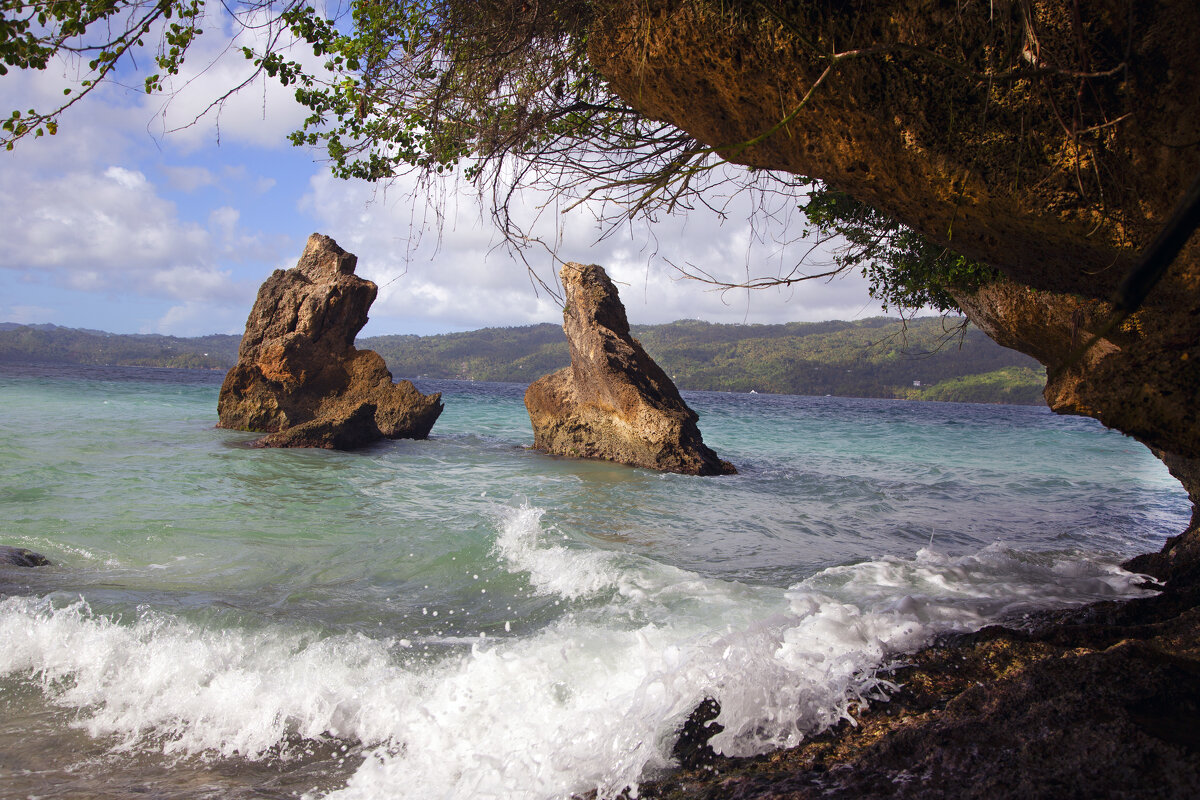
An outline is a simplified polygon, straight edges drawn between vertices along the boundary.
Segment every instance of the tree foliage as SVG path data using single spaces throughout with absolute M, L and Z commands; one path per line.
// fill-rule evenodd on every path
M 204 0 L 0 0 L 0 77 L 8 74 L 9 68 L 45 70 L 58 57 L 73 60 L 81 77 L 63 90 L 64 100 L 51 110 L 15 109 L 2 120 L 0 140 L 9 151 L 21 138 L 56 134 L 60 115 L 115 74 L 119 67 L 145 48 L 148 41 L 158 46 L 153 62 L 167 74 L 177 74 L 193 41 L 202 31 L 198 25 L 205 8 Z M 143 87 L 149 94 L 162 88 L 159 72 L 145 77 Z
M 860 269 L 869 282 L 871 296 L 881 301 L 884 311 L 890 307 L 900 310 L 932 308 L 945 312 L 957 310 L 957 304 L 949 289 L 971 291 L 997 278 L 999 273 L 986 265 L 969 259 L 931 241 L 917 232 L 843 193 L 823 186 L 811 194 L 808 202 L 803 208 L 808 219 L 822 232 L 842 237 L 843 243 L 835 254 L 835 263 L 840 270 Z

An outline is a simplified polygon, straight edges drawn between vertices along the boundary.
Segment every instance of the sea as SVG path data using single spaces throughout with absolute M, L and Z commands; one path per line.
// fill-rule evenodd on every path
M 427 441 L 386 441 L 357 452 L 250 448 L 254 435 L 215 428 L 220 373 L 148 368 L 2 365 L 0 374 L 0 543 L 36 550 L 54 563 L 37 569 L 0 567 L 0 798 L 550 799 L 593 791 L 605 799 L 673 769 L 672 747 L 682 722 L 706 697 L 719 701 L 722 731 L 710 742 L 719 753 L 747 756 L 794 744 L 896 691 L 884 671 L 936 637 L 1050 609 L 1153 592 L 1118 564 L 1184 529 L 1191 512 L 1186 494 L 1145 447 L 1088 419 L 1058 416 L 1045 408 L 686 391 L 707 443 L 740 470 L 731 477 L 692 477 L 534 452 L 520 384 L 417 380 L 418 389 L 441 392 L 446 408 Z

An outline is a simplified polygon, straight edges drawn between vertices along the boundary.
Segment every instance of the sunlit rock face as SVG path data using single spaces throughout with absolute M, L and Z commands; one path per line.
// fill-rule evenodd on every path
M 375 352 L 357 350 L 352 342 L 367 321 L 367 311 L 377 295 L 376 285 L 353 274 L 358 258 L 340 248 L 332 238 L 313 233 L 296 267 L 289 270 L 277 270 L 263 283 L 249 317 L 239 351 L 239 362 L 227 375 L 221 389 L 218 406 L 219 427 L 268 433 L 255 444 L 273 447 L 316 447 L 351 450 L 382 438 L 426 438 L 442 409 L 439 394 L 424 396 L 408 380 L 395 383 L 382 358 Z
M 697 475 L 731 474 L 737 471 L 704 444 L 697 424 L 698 416 L 682 400 L 675 385 L 632 336 L 624 307 L 613 284 L 600 266 L 568 263 L 559 272 L 566 296 L 563 325 L 569 344 L 572 365 L 535 381 L 526 392 L 525 401 L 535 435 L 534 447 L 557 455 L 601 459 L 658 470 Z
M 1200 235 L 1191 240 L 1132 320 L 1106 334 L 1084 355 L 1078 346 L 1104 331 L 1113 292 L 1200 172 L 1200 3 L 1184 0 L 1147 4 L 1116 0 L 1041 0 L 1037 2 L 773 2 L 725 5 L 692 0 L 649 0 L 600 12 L 588 36 L 591 59 L 621 97 L 642 113 L 684 129 L 731 161 L 816 178 L 879 208 L 934 240 L 999 269 L 1007 280 L 957 299 L 971 320 L 999 342 L 1036 357 L 1048 368 L 1047 402 L 1058 412 L 1089 415 L 1144 442 L 1162 457 L 1195 501 L 1200 498 L 1200 417 Z M 1181 542 L 1200 537 L 1194 524 Z

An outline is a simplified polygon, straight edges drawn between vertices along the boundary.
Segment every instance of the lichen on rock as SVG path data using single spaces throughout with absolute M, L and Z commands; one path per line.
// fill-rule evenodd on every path
M 375 284 L 353 274 L 358 260 L 325 235 L 312 234 L 296 268 L 275 271 L 260 288 L 239 349 L 239 360 L 224 379 L 218 403 L 219 427 L 268 433 L 254 444 L 269 447 L 315 447 L 352 450 L 382 438 L 426 438 L 443 408 L 439 394 L 423 395 L 408 381 L 394 382 L 382 357 L 372 351 L 355 349 L 353 340 L 367 321 L 367 311 L 378 293 Z
M 732 474 L 737 471 L 703 443 L 695 412 L 682 400 L 673 382 L 632 336 L 626 314 L 614 285 L 600 266 L 568 263 L 559 271 L 566 297 L 563 326 L 569 343 L 572 365 L 535 381 L 526 391 L 525 400 L 535 435 L 534 447 L 557 455 L 600 459 L 669 472 L 700 475 Z

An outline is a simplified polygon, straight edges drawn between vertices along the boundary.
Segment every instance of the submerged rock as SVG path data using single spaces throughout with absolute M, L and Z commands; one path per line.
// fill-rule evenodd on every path
M 239 362 L 224 379 L 218 405 L 219 427 L 269 433 L 256 446 L 353 449 L 383 438 L 425 438 L 443 409 L 439 394 L 423 395 L 408 381 L 395 382 L 378 353 L 354 348 L 355 337 L 367 321 L 367 311 L 377 295 L 376 285 L 353 274 L 358 259 L 324 235 L 312 234 L 296 268 L 275 271 L 260 288 L 239 349 Z
M 51 562 L 41 554 L 22 548 L 0 545 L 0 564 L 23 567 L 31 567 L 50 566 Z
M 566 295 L 563 326 L 570 346 L 571 365 L 531 384 L 524 398 L 535 435 L 534 447 L 558 455 L 601 459 L 670 472 L 703 475 L 733 474 L 737 470 L 704 445 L 697 423 L 698 416 L 684 403 L 672 381 L 632 337 L 624 308 L 614 285 L 600 266 L 568 263 L 559 271 Z

